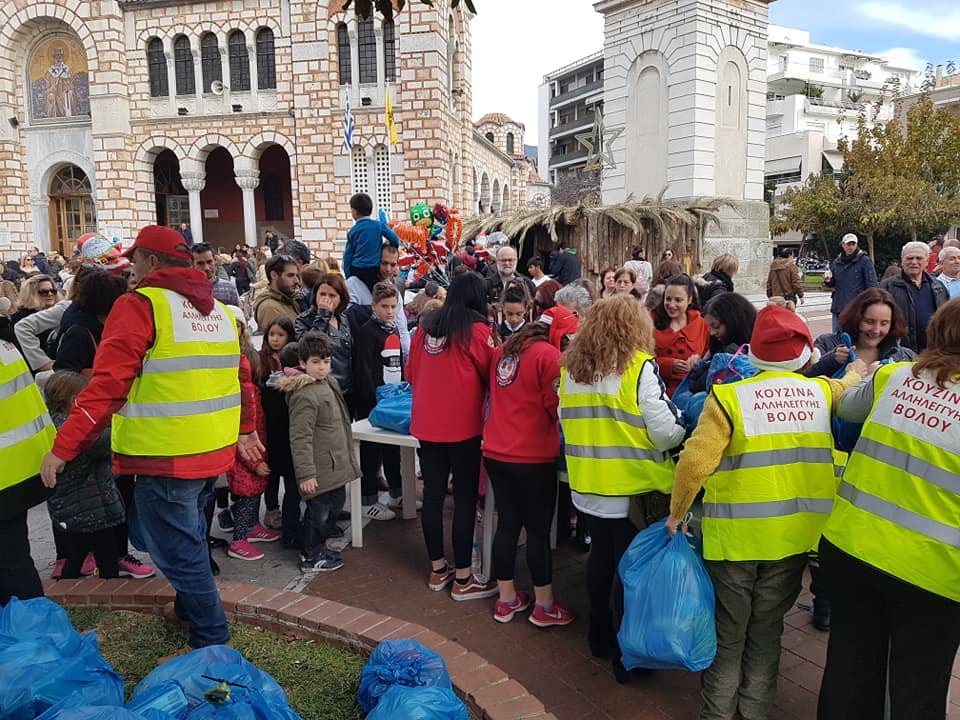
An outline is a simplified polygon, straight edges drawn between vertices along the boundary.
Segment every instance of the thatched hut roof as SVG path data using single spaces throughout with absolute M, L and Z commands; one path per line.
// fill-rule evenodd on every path
M 644 246 L 648 257 L 657 257 L 668 247 L 690 258 L 694 264 L 699 264 L 699 252 L 705 229 L 710 222 L 719 224 L 719 210 L 731 201 L 721 198 L 695 198 L 684 201 L 665 201 L 660 197 L 635 200 L 632 196 L 622 203 L 605 206 L 553 206 L 545 208 L 525 208 L 509 214 L 477 215 L 464 220 L 464 240 L 499 230 L 518 243 L 522 251 L 525 237 L 532 231 L 541 236 L 546 235 L 555 243 L 562 237 L 588 259 L 593 271 L 597 272 L 602 264 L 618 263 L 630 257 L 602 257 L 609 254 L 622 255 L 629 242 Z

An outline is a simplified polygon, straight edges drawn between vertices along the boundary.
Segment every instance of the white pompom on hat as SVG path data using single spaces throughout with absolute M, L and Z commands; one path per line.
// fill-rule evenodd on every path
M 818 362 L 820 355 L 819 350 L 815 349 L 811 333 L 805 322 L 795 313 L 785 308 L 768 305 L 757 314 L 748 354 L 749 361 L 760 370 L 787 372 L 797 372 L 811 361 Z

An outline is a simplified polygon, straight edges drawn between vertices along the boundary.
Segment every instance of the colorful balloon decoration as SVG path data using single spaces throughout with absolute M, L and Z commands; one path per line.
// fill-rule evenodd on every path
M 76 242 L 76 248 L 83 263 L 95 266 L 118 275 L 130 265 L 130 261 L 121 255 L 121 248 L 99 233 L 91 232 L 80 236 Z

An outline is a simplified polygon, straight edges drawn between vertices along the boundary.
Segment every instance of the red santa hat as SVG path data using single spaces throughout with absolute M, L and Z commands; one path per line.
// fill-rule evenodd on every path
M 766 305 L 757 315 L 749 348 L 749 361 L 760 370 L 788 372 L 794 372 L 806 366 L 811 360 L 815 362 L 819 360 L 819 351 L 814 348 L 813 338 L 807 325 L 797 314 L 787 309 L 772 305 Z
M 562 350 L 561 344 L 564 337 L 573 335 L 577 332 L 579 325 L 579 320 L 577 315 L 563 306 L 557 305 L 546 310 L 540 317 L 538 321 L 550 326 L 548 339 L 551 344 Z

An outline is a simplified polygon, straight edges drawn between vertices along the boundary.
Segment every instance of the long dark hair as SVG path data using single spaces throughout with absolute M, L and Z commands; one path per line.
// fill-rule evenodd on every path
M 715 318 L 727 328 L 724 338 L 710 337 L 710 352 L 714 354 L 725 351 L 726 347 L 733 343 L 739 346 L 750 342 L 756 318 L 757 312 L 752 303 L 744 297 L 736 293 L 723 293 L 716 296 L 709 301 L 703 310 L 703 316 L 711 316 Z
M 435 338 L 447 338 L 451 344 L 458 344 L 464 349 L 468 348 L 472 336 L 474 323 L 487 321 L 488 314 L 487 293 L 487 284 L 481 276 L 473 272 L 468 272 L 454 278 L 450 285 L 443 307 L 424 316 L 420 324 L 425 332 Z
M 296 335 L 293 323 L 288 317 L 283 316 L 279 316 L 269 322 L 263 333 L 263 342 L 259 351 L 260 361 L 260 372 L 262 377 L 266 378 L 272 372 L 283 368 L 277 365 L 273 360 L 272 356 L 274 352 L 269 345 L 269 332 L 274 325 L 278 326 L 286 332 L 288 337 L 288 344 L 292 343 L 296 341 Z
M 521 328 L 510 336 L 502 345 L 502 351 L 504 355 L 514 354 L 519 355 L 535 342 L 544 341 L 548 342 L 550 326 L 542 322 L 537 321 L 527 323 Z
M 665 308 L 665 301 L 667 290 L 670 286 L 683 287 L 686 289 L 690 302 L 688 309 L 699 309 L 697 290 L 694 283 L 690 277 L 684 274 L 680 274 L 671 278 L 666 284 L 663 295 L 659 304 L 656 309 L 654 319 L 654 325 L 657 330 L 663 330 L 670 326 L 670 319 Z

